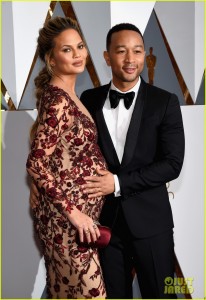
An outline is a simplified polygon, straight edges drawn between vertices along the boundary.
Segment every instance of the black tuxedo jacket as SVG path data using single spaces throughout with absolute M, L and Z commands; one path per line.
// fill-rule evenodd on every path
M 181 112 L 177 96 L 159 88 L 150 85 L 146 83 L 142 79 L 127 135 L 122 162 L 120 164 L 104 118 L 102 109 L 106 99 L 111 84 L 106 85 L 83 92 L 81 99 L 83 103 L 91 114 L 97 126 L 98 132 L 98 142 L 102 152 L 107 162 L 109 170 L 119 178 L 121 193 L 121 197 L 116 197 L 112 194 L 107 196 L 102 212 L 100 220 L 103 225 L 113 226 L 119 205 L 121 205 L 126 220 L 130 230 L 133 235 L 138 238 L 148 237 L 165 231 L 173 227 L 173 221 L 166 183 L 178 177 L 182 167 L 184 155 L 184 133 Z

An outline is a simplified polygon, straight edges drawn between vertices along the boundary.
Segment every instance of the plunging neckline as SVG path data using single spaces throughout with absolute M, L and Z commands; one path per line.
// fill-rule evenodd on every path
M 89 114 L 90 115 L 85 114 L 79 107 L 76 103 L 71 97 L 68 92 L 67 92 L 63 89 L 55 85 L 48 83 L 48 86 L 52 88 L 57 89 L 61 91 L 63 91 L 63 93 L 65 93 L 70 100 L 71 102 L 72 100 L 73 106 L 74 104 L 80 114 L 84 115 L 91 123 L 95 125 L 95 123 L 93 119 L 92 118 L 92 117 L 89 112 L 88 112 Z M 87 110 L 85 106 L 86 111 Z

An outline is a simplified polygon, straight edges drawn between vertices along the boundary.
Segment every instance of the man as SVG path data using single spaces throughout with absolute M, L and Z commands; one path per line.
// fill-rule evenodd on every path
M 176 298 L 176 295 L 164 294 L 165 278 L 174 276 L 174 254 L 173 231 L 173 220 L 166 187 L 166 183 L 178 177 L 181 171 L 184 155 L 184 135 L 181 112 L 176 95 L 145 83 L 140 76 L 144 66 L 145 56 L 144 43 L 142 35 L 138 28 L 131 24 L 120 24 L 113 27 L 107 35 L 107 50 L 104 55 L 107 65 L 111 67 L 112 73 L 112 82 L 108 85 L 85 91 L 80 98 L 94 118 L 98 129 L 100 147 L 108 165 L 109 172 L 98 170 L 100 177 L 85 177 L 88 183 L 84 185 L 85 192 L 92 196 L 107 195 L 101 216 L 101 223 L 112 227 L 112 236 L 110 245 L 101 252 L 102 263 L 108 298 L 114 298 L 125 299 L 132 298 L 132 265 L 136 270 L 142 298 Z M 130 108 L 129 106 L 129 97 L 134 96 Z M 125 93 L 130 93 L 125 100 L 122 99 Z M 117 96 L 114 91 L 118 91 Z
M 101 216 L 101 224 L 112 227 L 112 235 L 110 243 L 101 253 L 102 265 L 108 298 L 125 299 L 132 299 L 132 268 L 135 267 L 142 297 L 147 299 L 176 298 L 176 295 L 164 294 L 165 278 L 174 276 L 174 253 L 173 230 L 173 219 L 167 191 L 166 183 L 178 177 L 181 171 L 184 155 L 184 133 L 180 108 L 176 95 L 145 83 L 140 76 L 144 66 L 145 56 L 144 43 L 142 35 L 138 28 L 131 24 L 126 23 L 117 25 L 110 29 L 107 36 L 107 50 L 104 55 L 107 65 L 111 67 L 112 73 L 112 79 L 111 84 L 85 91 L 80 98 L 91 114 L 97 125 L 99 138 L 98 143 L 107 162 L 109 171 L 97 170 L 100 176 L 94 177 L 85 177 L 84 191 L 91 197 L 102 195 L 106 195 L 106 199 Z

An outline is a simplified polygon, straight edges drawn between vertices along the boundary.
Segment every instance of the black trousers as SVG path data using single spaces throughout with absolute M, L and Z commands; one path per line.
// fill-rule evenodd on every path
M 137 239 L 132 236 L 128 228 L 121 209 L 119 209 L 118 215 L 113 229 L 110 243 L 106 248 L 101 250 L 100 255 L 101 261 L 107 293 L 107 298 L 112 299 L 132 299 L 132 284 L 133 280 L 132 273 L 132 269 L 135 268 L 141 293 L 143 299 L 170 299 L 177 298 L 176 295 L 166 294 L 164 293 L 165 287 L 165 278 L 170 277 L 174 278 L 174 253 L 173 230 L 168 230 L 158 235 L 149 238 Z

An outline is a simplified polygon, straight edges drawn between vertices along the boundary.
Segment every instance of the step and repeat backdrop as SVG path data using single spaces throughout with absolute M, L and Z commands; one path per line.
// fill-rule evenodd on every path
M 42 66 L 40 61 L 36 54 L 36 42 L 38 31 L 43 25 L 44 21 L 55 16 L 71 16 L 77 20 L 84 36 L 90 53 L 90 61 L 84 73 L 79 77 L 77 87 L 78 96 L 86 89 L 108 83 L 111 78 L 111 73 L 103 58 L 103 54 L 107 32 L 113 25 L 124 22 L 133 23 L 140 29 L 144 36 L 147 58 L 142 76 L 145 81 L 177 94 L 180 102 L 185 130 L 186 148 L 184 164 L 180 177 L 173 181 L 168 183 L 168 191 L 173 212 L 175 226 L 174 230 L 176 261 L 176 277 L 183 276 L 187 285 L 187 292 L 185 284 L 181 287 L 180 282 L 176 281 L 178 297 L 204 298 L 204 156 L 204 91 L 204 2 L 200 1 L 178 2 L 174 1 L 166 2 L 153 1 L 148 2 L 140 1 L 94 1 L 90 2 L 72 1 L 12 2 L 2 1 L 2 78 L 1 82 L 2 152 L 2 282 L 2 298 L 40 298 L 45 296 L 45 268 L 40 246 L 33 230 L 32 214 L 29 205 L 29 180 L 25 168 L 26 161 L 29 149 L 29 130 L 36 116 L 33 80 L 38 73 Z M 134 276 L 133 290 L 135 298 L 141 298 L 136 276 Z M 151 69 L 154 77 L 150 77 Z M 155 59 L 151 63 L 151 56 Z

